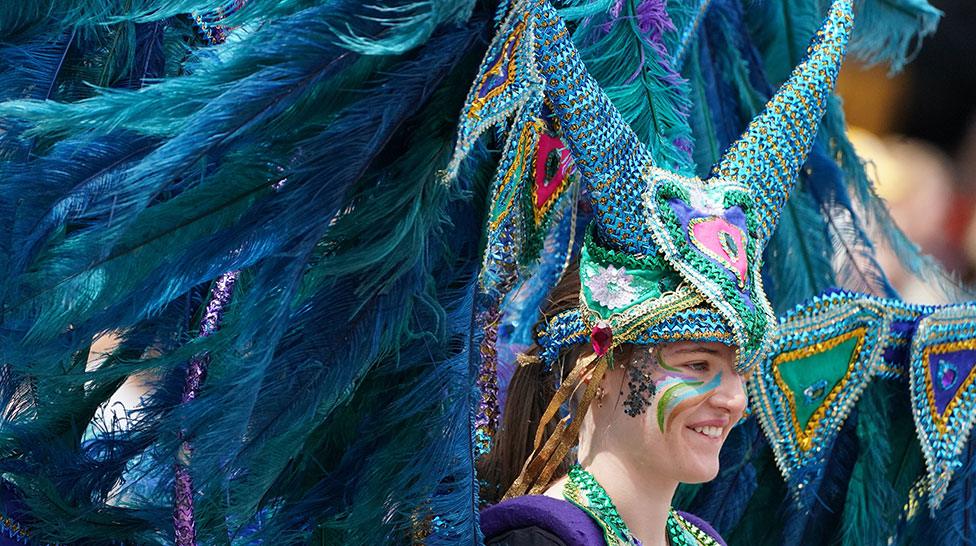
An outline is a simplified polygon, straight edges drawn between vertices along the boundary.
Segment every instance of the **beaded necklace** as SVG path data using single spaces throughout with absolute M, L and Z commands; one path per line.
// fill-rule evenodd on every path
M 609 496 L 593 475 L 576 463 L 569 471 L 569 479 L 564 486 L 563 495 L 566 500 L 588 513 L 600 526 L 604 533 L 604 537 L 608 546 L 641 546 L 641 542 L 633 535 L 620 515 Z M 672 508 L 669 512 L 666 527 L 668 543 L 673 546 L 718 546 L 718 542 L 706 533 L 687 521 Z

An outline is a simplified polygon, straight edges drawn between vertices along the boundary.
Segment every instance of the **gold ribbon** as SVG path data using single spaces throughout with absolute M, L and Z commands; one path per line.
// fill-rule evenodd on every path
M 539 422 L 535 437 L 533 452 L 526 462 L 520 474 L 506 493 L 502 500 L 527 494 L 541 494 L 548 485 L 553 474 L 568 452 L 578 441 L 578 431 L 608 367 L 607 355 L 599 357 L 580 361 L 564 381 L 553 397 Z M 586 390 L 575 412 L 575 417 L 570 423 L 570 415 L 560 419 L 554 431 L 544 443 L 545 427 L 555 416 L 563 403 L 570 399 L 584 379 L 588 381 Z

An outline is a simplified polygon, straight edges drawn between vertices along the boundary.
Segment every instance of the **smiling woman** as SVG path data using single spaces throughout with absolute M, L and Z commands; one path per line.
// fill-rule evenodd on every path
M 845 50 L 852 24 L 851 0 L 834 0 L 804 59 L 739 139 L 731 144 L 705 180 L 657 162 L 586 70 L 561 18 L 547 1 L 516 2 L 489 51 L 469 96 L 447 180 L 455 174 L 477 138 L 502 120 L 512 119 L 488 217 L 488 242 L 482 288 L 502 292 L 516 263 L 531 262 L 526 250 L 541 248 L 532 235 L 548 218 L 543 212 L 519 221 L 520 194 L 555 198 L 581 194 L 593 212 L 576 267 L 568 269 L 549 297 L 550 305 L 510 384 L 503 424 L 482 469 L 485 496 L 502 501 L 482 511 L 482 527 L 487 544 L 639 544 L 646 546 L 725 543 L 707 523 L 670 507 L 678 484 L 707 482 L 718 474 L 720 450 L 732 426 L 740 420 L 746 404 L 743 377 L 765 353 L 768 328 L 774 320 L 760 273 L 762 254 L 812 143 Z M 535 187 L 548 176 L 530 176 L 541 154 L 560 148 L 559 189 Z
M 682 538 L 697 537 L 702 544 L 725 544 L 708 524 L 694 516 L 669 509 L 678 483 L 701 483 L 713 479 L 719 470 L 719 451 L 731 428 L 741 417 L 746 404 L 743 378 L 734 368 L 735 348 L 716 342 L 677 341 L 658 345 L 623 345 L 614 350 L 614 367 L 606 372 L 595 388 L 593 399 L 581 422 L 577 451 L 558 464 L 554 480 L 542 494 L 510 498 L 485 510 L 481 517 L 488 545 L 552 544 L 612 544 L 622 538 L 645 545 L 665 544 L 665 528 L 672 543 L 683 544 Z M 494 448 L 482 464 L 479 474 L 500 491 L 509 489 L 532 450 L 534 430 L 556 390 L 539 362 L 523 357 L 524 363 L 516 372 L 509 389 L 505 416 Z M 554 292 L 547 316 L 578 306 L 578 276 L 573 272 L 567 274 Z M 581 346 L 565 352 L 559 363 L 563 378 L 577 366 L 585 367 L 598 357 L 589 347 Z M 586 376 L 568 403 L 579 408 L 585 388 L 594 379 Z M 580 542 L 565 538 L 582 532 L 587 538 Z M 491 500 L 491 490 L 482 493 Z
M 647 516 L 652 513 L 667 514 L 678 483 L 701 483 L 713 479 L 719 471 L 719 451 L 732 426 L 741 418 L 746 401 L 742 378 L 733 368 L 734 350 L 723 344 L 682 341 L 662 346 L 633 348 L 630 357 L 605 375 L 601 386 L 604 393 L 584 418 L 580 434 L 576 475 L 588 471 L 614 501 L 623 521 L 630 522 L 630 533 L 645 545 L 660 544 L 661 534 L 655 531 L 666 523 Z M 582 506 L 571 492 L 575 476 L 572 470 L 568 476 L 558 480 L 545 491 L 546 496 L 565 499 Z M 712 536 L 711 529 L 699 523 Z M 655 512 L 647 507 L 660 507 Z

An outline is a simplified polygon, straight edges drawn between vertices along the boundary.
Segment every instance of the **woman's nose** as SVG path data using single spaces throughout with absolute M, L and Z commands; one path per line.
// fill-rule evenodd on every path
M 742 376 L 733 372 L 725 372 L 721 381 L 718 387 L 714 392 L 711 401 L 715 406 L 725 409 L 734 415 L 740 414 L 744 411 L 746 403 L 745 382 Z

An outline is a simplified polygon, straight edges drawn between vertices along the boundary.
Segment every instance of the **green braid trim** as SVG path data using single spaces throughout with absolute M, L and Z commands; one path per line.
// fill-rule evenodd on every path
M 629 269 L 638 269 L 672 271 L 670 264 L 658 253 L 648 256 L 638 257 L 627 253 L 615 251 L 604 247 L 595 241 L 595 221 L 587 227 L 584 237 L 584 243 L 597 261 L 604 264 L 612 264 L 618 266 L 623 266 Z M 675 275 L 675 287 L 680 281 L 680 277 Z

